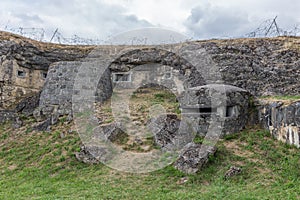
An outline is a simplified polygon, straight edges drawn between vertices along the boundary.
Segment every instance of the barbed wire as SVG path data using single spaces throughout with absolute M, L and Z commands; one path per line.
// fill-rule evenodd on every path
M 4 31 L 20 35 L 24 37 L 43 42 L 48 42 L 61 44 L 78 45 L 95 45 L 104 44 L 105 42 L 104 40 L 87 38 L 84 38 L 77 35 L 73 35 L 72 37 L 68 38 L 63 36 L 63 34 L 56 29 L 52 36 L 50 40 L 45 37 L 46 31 L 42 28 L 28 28 L 20 27 L 14 28 L 16 27 L 11 27 L 7 24 L 3 29 L 3 31 Z
M 40 28 L 25 28 L 21 27 L 15 28 L 10 28 L 7 24 L 3 30 L 9 32 L 13 33 L 32 39 L 39 41 L 46 42 L 61 44 L 74 45 L 113 45 L 113 44 L 120 45 L 154 45 L 153 41 L 149 40 L 149 38 L 145 37 L 134 36 L 134 35 L 123 40 L 125 41 L 114 41 L 114 37 L 110 36 L 105 40 L 97 39 L 86 38 L 75 35 L 69 38 L 64 36 L 61 32 L 59 32 L 58 28 L 53 32 L 51 37 L 50 39 L 45 37 L 45 30 Z M 169 38 L 165 38 L 165 39 L 162 44 L 175 43 L 179 41 L 172 35 L 170 35 Z M 185 39 L 188 41 L 192 40 L 191 38 L 187 38 L 189 39 Z
M 3 29 L 3 31 L 14 33 L 31 39 L 43 42 L 48 42 L 60 44 L 75 45 L 94 45 L 113 44 L 113 41 L 109 40 L 94 39 L 81 37 L 77 35 L 73 35 L 71 38 L 65 37 L 57 28 L 52 34 L 51 39 L 45 37 L 46 31 L 42 28 L 38 28 L 10 27 L 8 22 Z M 276 20 L 277 16 L 275 18 L 266 20 L 260 24 L 258 28 L 251 32 L 246 34 L 241 37 L 251 38 L 266 37 L 289 36 L 300 36 L 300 24 L 296 24 L 292 29 L 288 30 L 284 30 L 280 28 Z M 137 37 L 133 37 L 125 44 L 138 45 L 142 45 L 151 44 L 146 36 L 142 38 Z M 168 42 L 172 43 L 174 39 L 173 39 L 171 35 Z M 232 38 L 231 36 L 227 38 Z
M 31 39 L 39 41 L 43 41 L 44 39 L 45 34 L 45 30 L 42 28 L 27 28 L 19 27 L 17 28 L 9 27 L 6 25 L 4 29 L 4 31 L 5 31 L 17 34 Z
M 77 35 L 73 35 L 71 38 L 67 38 L 63 36 L 63 34 L 57 31 L 55 31 L 50 41 L 50 42 L 62 44 L 80 45 L 99 45 L 104 43 L 104 41 L 99 39 L 96 39 L 84 38 Z
M 287 36 L 299 36 L 300 34 L 300 25 L 295 25 L 292 29 L 288 30 L 284 30 L 281 28 L 279 26 L 276 20 L 277 19 L 277 15 L 275 18 L 271 19 L 269 19 L 261 23 L 260 26 L 253 31 L 249 33 L 248 32 L 245 36 L 250 38 L 263 37 L 268 37 Z

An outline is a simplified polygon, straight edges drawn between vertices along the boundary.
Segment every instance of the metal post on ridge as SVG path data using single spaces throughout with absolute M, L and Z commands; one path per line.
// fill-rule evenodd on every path
M 58 28 L 57 27 L 53 34 L 50 40 L 50 44 L 57 33 L 58 32 Z
M 272 22 L 269 27 L 265 34 L 266 37 L 268 35 L 270 31 L 274 24 L 278 35 L 279 37 L 280 35 L 280 33 L 279 28 L 276 21 L 277 17 L 276 15 L 275 17 L 272 21 Z

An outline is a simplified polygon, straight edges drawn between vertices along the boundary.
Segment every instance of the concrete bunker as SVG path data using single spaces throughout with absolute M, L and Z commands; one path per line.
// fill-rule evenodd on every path
M 191 118 L 198 119 L 198 124 L 195 125 L 197 128 L 196 132 L 201 136 L 205 136 L 207 132 L 211 122 L 212 117 L 214 117 L 214 120 L 223 120 L 223 129 L 222 133 L 226 135 L 227 134 L 235 133 L 245 128 L 247 124 L 250 111 L 250 106 L 251 96 L 249 92 L 240 88 L 234 86 L 228 85 L 210 84 L 208 85 L 200 86 L 188 89 L 185 94 L 183 98 L 183 102 L 185 103 L 181 105 L 182 113 L 183 115 L 187 115 Z M 224 101 L 217 98 L 223 98 L 224 96 Z

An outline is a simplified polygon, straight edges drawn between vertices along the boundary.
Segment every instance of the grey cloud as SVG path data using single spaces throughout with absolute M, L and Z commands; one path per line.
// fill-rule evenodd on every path
M 227 8 L 214 7 L 209 4 L 204 5 L 195 7 L 191 11 L 191 13 L 184 23 L 189 32 L 193 34 L 195 37 L 200 38 L 220 37 L 227 36 L 239 36 L 249 24 L 249 22 L 247 14 L 236 10 L 227 9 Z
M 84 37 L 88 37 L 104 39 L 111 35 L 133 29 L 154 26 L 146 20 L 141 20 L 134 15 L 128 15 L 125 8 L 121 6 L 107 4 L 102 1 L 96 0 L 85 1 L 75 0 L 62 1 L 54 0 L 42 0 L 38 1 L 28 0 L 20 1 L 22 0 L 15 0 L 18 2 L 18 6 L 16 6 L 8 0 L 1 0 L 0 5 L 0 12 L 2 6 L 5 6 L 6 11 L 10 11 L 13 16 L 22 20 L 16 20 L 15 23 L 22 23 L 20 24 L 13 24 L 14 20 L 10 20 L 12 26 L 24 26 L 22 27 L 30 26 L 34 26 L 34 21 L 37 26 L 53 31 L 57 28 L 62 32 L 65 37 L 69 37 L 74 34 Z
M 280 0 L 271 0 L 257 1 L 253 0 L 237 1 L 233 0 L 227 2 L 222 5 L 216 6 L 213 4 L 202 4 L 192 9 L 189 16 L 185 21 L 184 24 L 188 31 L 188 33 L 196 38 L 208 38 L 217 37 L 217 38 L 226 36 L 231 37 L 239 37 L 253 31 L 261 25 L 264 21 L 278 16 L 277 21 L 279 27 L 286 31 L 291 30 L 296 24 L 300 25 L 300 17 L 299 13 L 300 5 L 300 1 L 288 0 L 284 1 Z
M 35 14 L 31 15 L 32 14 L 17 13 L 19 14 L 13 14 L 14 17 L 15 15 L 15 17 L 20 19 L 21 21 L 26 22 L 41 23 L 43 23 L 43 21 L 39 16 Z
M 188 40 L 186 36 L 174 31 L 166 29 L 158 28 L 141 28 L 143 29 L 138 29 L 125 32 L 116 35 L 108 40 L 108 44 L 127 45 L 136 44 L 134 45 L 145 44 L 149 44 L 153 45 L 158 44 L 179 43 Z
M 121 2 L 118 4 L 104 3 L 109 1 L 98 0 L 13 0 L 0 0 L 0 26 L 4 28 L 8 21 L 12 27 L 31 27 L 44 28 L 50 36 L 57 27 L 66 38 L 76 34 L 83 37 L 87 37 L 105 39 L 109 36 L 114 36 L 121 32 L 125 32 L 134 29 L 149 27 L 154 27 L 150 22 L 139 18 L 131 11 L 127 7 L 123 7 Z M 200 5 L 191 9 L 189 17 L 183 20 L 189 36 L 193 35 L 197 38 L 207 38 L 227 36 L 234 37 L 242 36 L 252 31 L 260 25 L 264 20 L 272 18 L 278 14 L 278 23 L 281 28 L 286 29 L 292 28 L 294 24 L 300 23 L 300 14 L 299 16 L 300 1 L 292 0 L 246 0 L 242 1 L 234 0 L 221 1 L 197 0 L 180 0 L 182 3 L 182 10 L 188 10 L 191 6 L 186 5 Z M 165 21 L 163 27 L 171 27 Z M 173 8 L 166 9 L 166 13 Z M 152 7 L 147 11 L 151 13 Z M 182 22 L 180 21 L 180 25 L 181 29 Z

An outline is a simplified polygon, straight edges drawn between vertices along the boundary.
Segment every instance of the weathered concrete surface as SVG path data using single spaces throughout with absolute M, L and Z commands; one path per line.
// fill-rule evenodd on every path
M 35 111 L 34 115 L 38 121 L 41 121 L 52 116 L 57 118 L 64 115 L 72 115 L 72 103 L 73 87 L 75 76 L 78 71 L 77 66 L 81 63 L 75 62 L 70 63 L 66 62 L 60 62 L 59 65 L 54 65 L 50 68 L 46 82 L 43 90 L 42 90 L 39 104 L 39 108 Z
M 38 108 L 40 99 L 40 92 L 39 92 L 34 95 L 27 97 L 21 100 L 16 106 L 14 110 L 18 113 L 22 114 L 26 116 L 32 116 L 34 111 Z
M 35 109 L 38 108 L 39 104 L 40 94 L 39 92 L 34 95 L 23 99 L 13 108 L 9 110 L 0 110 L 0 124 L 6 122 L 6 121 L 10 121 L 13 123 L 11 124 L 13 128 L 20 128 L 22 125 L 23 127 L 23 122 L 21 119 L 22 117 L 20 116 L 27 116 L 25 117 L 32 116 Z
M 35 111 L 34 115 L 38 121 L 44 120 L 50 117 L 54 118 L 58 118 L 61 116 L 68 115 L 71 120 L 72 118 L 72 99 L 73 95 L 77 92 L 74 88 L 74 83 L 77 76 L 81 76 L 78 73 L 82 62 L 59 62 L 52 65 L 51 64 L 48 74 L 44 87 L 41 93 L 39 108 Z M 105 72 L 102 77 L 102 79 L 98 81 L 98 86 L 93 95 L 95 97 L 95 101 L 103 102 L 109 98 L 112 92 L 112 86 L 110 74 Z M 86 81 L 87 83 L 95 80 L 92 78 L 83 78 L 82 81 Z M 89 89 L 89 86 L 81 88 L 82 90 Z
M 81 146 L 81 149 L 79 153 L 78 151 L 75 155 L 78 160 L 84 163 L 93 164 L 98 164 L 104 161 L 105 160 L 109 160 L 104 157 L 108 154 L 107 149 L 98 147 L 99 146 Z
M 191 174 L 196 173 L 202 169 L 209 160 L 209 157 L 214 155 L 217 150 L 217 148 L 216 147 L 203 144 L 188 143 L 183 149 L 178 159 L 174 164 L 174 167 L 179 170 L 183 172 Z
M 274 101 L 261 101 L 261 105 L 259 111 L 261 124 L 268 130 L 270 130 L 271 135 L 275 138 L 285 143 L 291 144 L 300 147 L 300 101 L 298 101 L 286 104 L 280 101 Z
M 0 113 L 0 124 L 1 124 L 7 121 L 12 121 L 17 118 L 17 115 L 15 111 L 11 110 L 1 110 Z
M 224 179 L 227 180 L 232 177 L 238 175 L 242 173 L 242 169 L 238 167 L 234 166 L 231 166 L 229 170 L 227 170 L 224 176 Z
M 251 114 L 251 107 L 252 95 L 247 91 L 237 87 L 228 85 L 216 84 L 210 84 L 202 86 L 191 88 L 185 91 L 185 95 L 182 97 L 181 102 L 182 115 L 187 115 L 191 121 L 195 121 L 196 124 L 194 124 L 195 129 L 194 131 L 201 136 L 205 136 L 208 131 L 210 126 L 220 126 L 221 132 L 219 138 L 227 134 L 230 134 L 238 132 L 244 129 L 248 122 L 249 117 Z
M 150 129 L 154 134 L 154 140 L 156 145 L 163 149 L 168 147 L 169 145 L 173 145 L 174 139 L 178 133 L 178 131 L 180 123 L 180 119 L 178 119 L 177 115 L 173 114 L 165 114 L 167 115 L 160 116 L 154 119 L 151 119 L 149 123 L 148 122 L 148 126 Z

